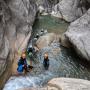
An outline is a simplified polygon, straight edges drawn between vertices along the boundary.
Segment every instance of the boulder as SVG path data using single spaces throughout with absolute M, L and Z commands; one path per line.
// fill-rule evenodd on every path
M 72 45 L 71 44 L 65 35 L 63 35 L 65 34 L 61 35 L 61 40 L 60 41 L 61 45 L 67 48 L 70 48 Z
M 45 47 L 49 46 L 54 42 L 59 43 L 59 41 L 60 37 L 57 35 L 53 33 L 49 33 L 47 34 L 46 34 L 42 36 L 40 36 L 40 37 L 37 41 L 36 43 L 38 48 L 41 49 Z
M 42 14 L 45 15 L 46 13 L 46 15 L 51 12 L 52 12 L 52 7 L 56 5 L 59 1 L 60 0 L 36 0 L 36 3 L 38 7 L 38 11 Z
M 90 81 L 86 80 L 79 79 L 69 78 L 56 78 L 52 79 L 52 80 L 48 82 L 48 86 L 47 90 L 90 90 Z
M 36 44 L 38 49 L 42 51 L 43 49 L 48 48 L 44 51 L 48 52 L 48 51 L 46 50 L 51 49 L 51 51 L 53 55 L 57 55 L 61 50 L 60 45 L 60 36 L 54 33 L 48 33 L 42 36 L 39 36 L 41 37 L 37 40 Z M 44 54 L 45 52 L 42 53 Z
M 90 61 L 90 9 L 89 9 L 86 14 L 85 14 L 81 17 L 75 21 L 73 22 L 72 22 L 67 31 L 65 34 L 68 39 L 73 45 L 78 54 L 83 57 L 89 61 Z
M 61 1 L 53 7 L 53 11 L 52 11 L 51 15 L 61 18 L 67 21 L 67 22 L 71 22 L 75 20 L 81 16 L 86 12 L 86 10 L 84 6 L 85 5 L 81 5 L 83 4 L 79 1 L 81 0 L 63 0 Z

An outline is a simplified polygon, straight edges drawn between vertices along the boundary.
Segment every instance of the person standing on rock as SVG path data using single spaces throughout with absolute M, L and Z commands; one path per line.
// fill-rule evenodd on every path
M 32 44 L 27 50 L 27 53 L 28 61 L 27 61 L 30 69 L 32 69 L 33 68 L 32 63 L 33 60 L 34 62 L 34 57 L 35 53 L 39 50 L 36 46 L 35 44 L 33 48 Z
M 48 70 L 49 66 L 49 62 L 48 53 L 45 53 L 44 55 L 44 59 L 43 63 L 45 70 Z

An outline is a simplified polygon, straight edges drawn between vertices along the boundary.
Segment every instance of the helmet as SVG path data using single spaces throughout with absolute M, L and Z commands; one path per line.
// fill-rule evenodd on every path
M 32 48 L 32 45 L 30 45 L 29 48 Z

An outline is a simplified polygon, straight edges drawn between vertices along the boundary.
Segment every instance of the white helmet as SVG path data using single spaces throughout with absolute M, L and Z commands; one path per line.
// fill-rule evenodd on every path
M 30 45 L 29 48 L 32 48 L 32 45 Z

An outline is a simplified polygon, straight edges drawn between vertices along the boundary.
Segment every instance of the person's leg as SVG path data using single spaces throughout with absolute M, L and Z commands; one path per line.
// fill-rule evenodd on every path
M 25 65 L 24 68 L 24 74 L 27 74 L 28 70 L 27 65 Z
M 18 66 L 17 71 L 17 76 L 20 75 L 22 75 L 24 69 L 23 65 L 19 65 L 21 66 Z
M 33 67 L 32 64 L 32 60 L 34 59 L 30 58 L 30 71 L 31 73 Z
M 27 73 L 25 69 L 24 68 L 23 72 L 24 77 Z

